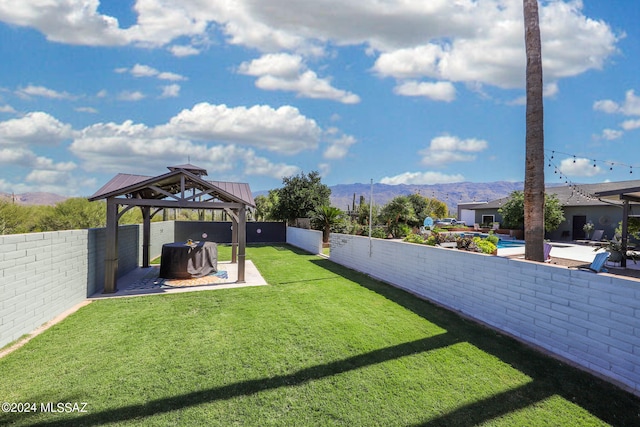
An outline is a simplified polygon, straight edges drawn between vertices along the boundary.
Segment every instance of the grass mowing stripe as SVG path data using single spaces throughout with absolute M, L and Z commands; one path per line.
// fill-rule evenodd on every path
M 96 301 L 0 361 L 0 394 L 5 401 L 87 401 L 88 414 L 0 414 L 0 424 L 30 425 L 101 424 L 183 425 L 187 424 L 238 425 L 510 425 L 632 425 L 638 421 L 639 399 L 593 377 L 545 357 L 516 342 L 366 276 L 290 247 L 263 246 L 248 247 L 248 255 L 271 286 Z M 219 259 L 230 259 L 230 248 L 220 246 Z

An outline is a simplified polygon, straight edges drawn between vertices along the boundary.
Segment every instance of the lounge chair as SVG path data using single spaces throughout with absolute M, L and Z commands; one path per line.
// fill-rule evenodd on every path
M 601 252 L 597 253 L 593 261 L 589 267 L 580 267 L 578 269 L 591 271 L 596 273 L 603 272 L 608 272 L 604 266 L 610 255 L 610 252 Z
M 595 230 L 592 235 L 590 239 L 584 239 L 576 240 L 577 243 L 585 244 L 593 246 L 600 246 L 604 234 L 604 230 Z
M 550 256 L 550 252 L 552 248 L 552 245 L 548 243 L 544 243 L 544 262 L 550 262 L 551 258 Z
M 604 234 L 604 230 L 595 230 L 589 242 L 588 243 L 589 245 L 598 246 L 600 245 Z

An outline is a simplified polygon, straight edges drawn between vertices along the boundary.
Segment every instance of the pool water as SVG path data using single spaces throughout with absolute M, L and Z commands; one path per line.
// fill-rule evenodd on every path
M 524 245 L 524 241 L 514 240 L 510 241 L 508 240 L 504 240 L 500 239 L 498 242 L 497 248 L 499 249 L 510 248 L 523 247 Z

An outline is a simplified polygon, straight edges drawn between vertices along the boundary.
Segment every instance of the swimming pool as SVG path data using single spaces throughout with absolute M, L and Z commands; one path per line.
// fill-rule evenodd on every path
M 518 240 L 505 240 L 499 239 L 497 247 L 498 249 L 511 248 L 523 247 L 525 243 L 524 241 Z

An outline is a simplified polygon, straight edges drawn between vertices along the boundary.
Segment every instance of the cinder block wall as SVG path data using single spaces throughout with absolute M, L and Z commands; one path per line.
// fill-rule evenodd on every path
M 621 278 L 606 274 L 598 274 L 557 266 L 454 250 L 380 239 L 371 239 L 371 253 L 369 238 L 349 235 L 331 234 L 331 261 L 368 274 L 485 323 L 568 360 L 623 386 L 640 396 L 640 282 Z
M 87 254 L 88 230 L 75 230 L 57 232 L 24 234 L 0 236 L 0 347 L 18 338 L 84 300 L 87 295 L 88 258 Z
M 293 227 L 287 227 L 286 232 L 286 242 L 292 245 L 307 251 L 313 254 L 318 254 L 322 253 L 322 233 L 321 231 L 305 229 Z
M 33 330 L 84 300 L 89 296 L 102 289 L 104 281 L 104 229 L 90 229 L 0 236 L 0 347 Z M 138 225 L 120 226 L 118 239 L 119 253 L 119 262 L 118 275 L 123 275 L 137 267 L 138 252 L 140 244 Z

